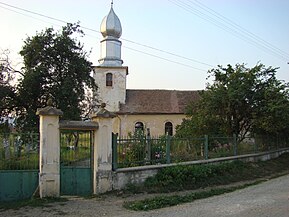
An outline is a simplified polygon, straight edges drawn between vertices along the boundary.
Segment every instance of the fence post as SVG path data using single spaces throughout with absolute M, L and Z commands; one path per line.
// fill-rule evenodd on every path
M 234 156 L 237 156 L 238 154 L 237 139 L 237 137 L 235 133 L 233 135 L 233 142 Z
M 257 139 L 255 135 L 254 137 L 254 153 L 257 153 L 258 151 L 258 142 L 257 144 L 258 139 L 258 137 Z
M 105 103 L 101 103 L 101 108 L 98 113 L 94 116 L 92 116 L 92 120 L 98 123 L 99 127 L 95 134 L 94 154 L 93 177 L 93 190 L 94 194 L 104 193 L 113 189 L 113 172 L 112 174 L 113 166 L 113 156 L 112 144 L 113 120 L 117 115 L 105 109 Z
M 47 107 L 38 109 L 36 114 L 40 116 L 40 124 L 39 128 L 40 136 L 40 143 L 39 166 L 39 193 L 41 198 L 48 197 L 60 197 L 60 141 L 59 122 L 59 118 L 63 113 L 62 111 L 53 107 L 50 102 Z
M 146 152 L 146 160 L 149 162 L 151 162 L 151 141 L 150 130 L 151 129 L 147 128 L 147 140 L 145 141 L 147 141 L 146 145 L 147 143 Z
M 117 152 L 118 154 L 117 148 L 117 144 L 118 134 L 116 133 L 117 134 L 112 133 L 112 148 L 113 154 L 112 152 L 113 157 L 112 168 L 114 170 L 116 170 L 118 166 L 118 157 Z
M 166 137 L 166 163 L 169 164 L 171 163 L 170 154 L 171 139 L 171 138 L 168 134 Z
M 205 137 L 205 142 L 204 146 L 205 144 L 204 150 L 204 154 L 206 161 L 208 158 L 208 151 L 209 139 L 208 135 L 205 135 L 204 139 Z

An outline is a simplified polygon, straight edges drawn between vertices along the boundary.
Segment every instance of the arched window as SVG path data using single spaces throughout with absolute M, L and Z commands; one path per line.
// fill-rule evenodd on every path
M 106 86 L 110 86 L 111 88 L 113 81 L 113 77 L 112 73 L 107 73 L 106 76 Z
M 165 135 L 167 135 L 172 136 L 173 134 L 173 124 L 170 122 L 166 122 L 165 125 Z
M 145 130 L 144 129 L 144 124 L 141 122 L 136 122 L 135 125 L 135 130 L 136 132 L 141 131 Z

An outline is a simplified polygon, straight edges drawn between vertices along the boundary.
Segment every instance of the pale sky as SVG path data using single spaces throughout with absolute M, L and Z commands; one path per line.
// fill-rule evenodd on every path
M 289 0 L 115 0 L 113 7 L 121 22 L 123 33 L 121 39 L 123 43 L 122 52 L 123 65 L 129 67 L 129 74 L 127 78 L 127 88 L 132 89 L 169 89 L 192 90 L 204 89 L 208 70 L 215 67 L 219 64 L 224 66 L 228 64 L 246 63 L 249 68 L 260 62 L 267 66 L 280 67 L 277 73 L 277 78 L 289 82 L 289 25 Z M 94 65 L 98 65 L 101 35 L 98 31 L 103 17 L 107 15 L 110 9 L 110 0 L 0 0 L 0 24 L 1 28 L 0 41 L 0 49 L 9 49 L 15 66 L 22 61 L 17 55 L 21 49 L 27 36 L 32 36 L 48 27 L 58 29 L 66 24 L 61 22 L 36 15 L 36 13 L 72 23 L 79 21 L 81 26 L 97 31 L 83 30 L 87 35 L 79 40 L 85 44 L 86 51 L 92 50 L 90 58 Z M 4 4 L 8 4 L 15 7 L 11 7 Z

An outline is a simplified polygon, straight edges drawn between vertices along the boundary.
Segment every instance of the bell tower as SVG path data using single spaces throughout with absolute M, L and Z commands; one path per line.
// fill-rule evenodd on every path
M 125 103 L 126 91 L 126 77 L 128 73 L 128 67 L 122 66 L 123 62 L 121 58 L 121 47 L 122 43 L 119 39 L 122 33 L 122 29 L 120 21 L 118 17 L 115 13 L 113 9 L 113 2 L 111 8 L 107 16 L 104 17 L 101 24 L 100 29 L 103 38 L 100 42 L 101 47 L 100 54 L 99 65 L 94 67 L 94 78 L 98 87 L 98 96 L 101 103 L 106 103 L 106 108 L 108 111 L 115 112 L 119 111 L 119 107 L 120 103 Z

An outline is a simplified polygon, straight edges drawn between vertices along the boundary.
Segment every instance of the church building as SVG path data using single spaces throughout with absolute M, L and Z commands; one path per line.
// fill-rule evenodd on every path
M 98 87 L 98 96 L 100 103 L 106 103 L 105 109 L 118 115 L 114 119 L 114 131 L 121 136 L 126 136 L 130 133 L 134 133 L 137 130 L 141 129 L 145 132 L 150 131 L 151 136 L 158 136 L 167 134 L 172 135 L 175 133 L 175 127 L 180 124 L 185 116 L 185 109 L 188 104 L 198 99 L 198 91 L 161 90 L 154 90 L 126 89 L 126 82 L 128 75 L 128 67 L 123 65 L 123 61 L 121 58 L 121 47 L 122 43 L 119 39 L 122 33 L 122 29 L 120 21 L 112 6 L 108 14 L 103 18 L 100 29 L 103 38 L 100 42 L 101 46 L 99 65 L 94 67 L 94 71 L 93 75 Z

